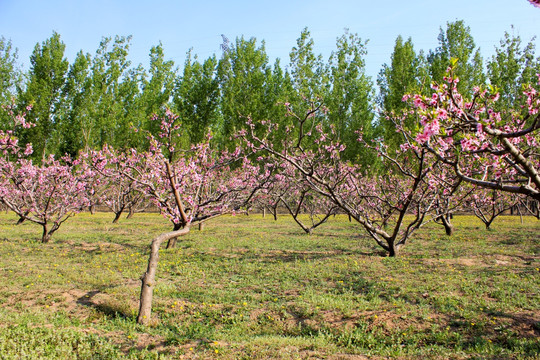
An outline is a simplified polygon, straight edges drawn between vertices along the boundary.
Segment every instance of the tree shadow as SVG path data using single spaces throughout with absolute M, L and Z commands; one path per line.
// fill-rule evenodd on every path
M 97 296 L 101 294 L 106 294 L 99 290 L 96 290 L 88 292 L 84 295 L 77 298 L 76 303 L 86 307 L 92 308 L 105 315 L 112 318 L 121 318 L 125 319 L 133 317 L 126 308 L 118 304 L 111 303 L 107 301 L 96 299 L 96 295 Z

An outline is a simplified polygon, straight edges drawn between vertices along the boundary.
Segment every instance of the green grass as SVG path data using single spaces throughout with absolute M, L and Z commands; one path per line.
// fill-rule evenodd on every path
M 277 222 L 259 215 L 224 217 L 208 224 L 203 231 L 194 230 L 179 241 L 177 249 L 161 250 L 151 327 L 135 323 L 141 276 L 146 267 L 149 245 L 153 237 L 172 227 L 157 214 L 141 214 L 113 225 L 111 213 L 81 214 L 65 223 L 48 245 L 39 243 L 40 228 L 30 223 L 15 226 L 16 216 L 2 213 L 0 217 L 0 359 L 170 359 L 185 358 L 264 359 L 326 358 L 477 359 L 535 359 L 540 352 L 540 221 L 527 216 L 521 225 L 518 217 L 500 216 L 489 231 L 476 219 L 466 216 L 455 217 L 456 233 L 451 238 L 446 236 L 442 227 L 433 224 L 417 232 L 398 258 L 383 257 L 378 247 L 359 227 L 343 216 L 332 219 L 309 236 L 304 234 L 289 217 L 281 216 Z

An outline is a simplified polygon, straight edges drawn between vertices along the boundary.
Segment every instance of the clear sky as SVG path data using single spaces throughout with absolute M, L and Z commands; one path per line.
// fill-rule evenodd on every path
M 202 0 L 198 1 L 136 0 L 0 0 L 0 36 L 10 39 L 19 52 L 19 61 L 26 70 L 29 66 L 29 57 L 36 43 L 45 41 L 56 30 L 66 45 L 66 56 L 71 63 L 79 49 L 94 54 L 103 36 L 133 35 L 130 58 L 134 66 L 141 63 L 147 68 L 149 49 L 161 41 L 167 57 L 181 67 L 189 48 L 203 60 L 214 53 L 220 54 L 221 34 L 225 34 L 231 41 L 240 36 L 265 41 L 266 49 L 272 63 L 279 57 L 283 65 L 287 65 L 290 51 L 304 27 L 308 27 L 315 42 L 315 51 L 327 58 L 335 47 L 335 40 L 347 29 L 368 41 L 367 74 L 375 78 L 383 63 L 388 63 L 397 36 L 412 37 L 416 50 L 436 49 L 440 26 L 445 28 L 448 21 L 464 20 L 485 58 L 490 56 L 506 31 L 516 33 L 525 43 L 540 32 L 540 9 L 534 7 L 525 0 L 473 0 L 433 1 L 329 0 L 275 0 L 271 1 L 253 0 Z M 535 41 L 538 49 L 540 41 Z

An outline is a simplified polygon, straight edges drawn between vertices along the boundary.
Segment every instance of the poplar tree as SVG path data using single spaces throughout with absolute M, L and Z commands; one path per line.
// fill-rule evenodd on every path
M 17 94 L 17 89 L 20 88 L 22 81 L 22 73 L 17 62 L 18 56 L 17 49 L 14 49 L 10 40 L 6 40 L 3 36 L 0 39 L 0 105 L 5 105 L 10 104 Z M 2 111 L 0 111 L 0 126 L 4 124 L 8 119 L 7 115 Z
M 186 57 L 182 75 L 177 79 L 173 97 L 173 102 L 175 110 L 179 114 L 181 122 L 187 133 L 187 138 L 183 140 L 188 144 L 193 144 L 201 142 L 209 131 L 215 134 L 219 132 L 220 126 L 219 101 L 220 101 L 219 82 L 217 78 L 217 71 L 218 61 L 215 55 L 208 58 L 202 62 L 189 50 Z
M 18 54 L 17 49 L 13 48 L 11 40 L 7 40 L 2 36 L 0 39 L 0 103 L 3 104 L 10 103 L 12 98 L 16 96 L 17 87 L 21 85 L 22 75 L 17 62 Z
M 230 137 L 241 129 L 245 128 L 246 121 L 251 118 L 257 121 L 270 119 L 275 111 L 279 97 L 274 93 L 266 91 L 272 82 L 272 69 L 269 64 L 264 42 L 259 47 L 255 38 L 247 40 L 242 37 L 236 39 L 235 45 L 230 47 L 224 54 L 218 65 L 218 77 L 220 84 L 221 95 L 220 108 L 223 119 L 223 123 L 221 131 L 224 141 L 229 141 Z
M 309 100 L 313 100 L 324 96 L 325 88 L 329 86 L 327 72 L 322 56 L 314 54 L 314 41 L 311 37 L 311 34 L 307 27 L 302 30 L 300 35 L 290 53 L 290 72 L 293 86 L 299 98 L 305 98 Z
M 61 112 L 62 92 L 65 85 L 67 72 L 69 64 L 64 56 L 65 46 L 58 33 L 54 32 L 51 37 L 42 43 L 36 45 L 30 59 L 31 66 L 25 90 L 20 94 L 19 99 L 22 106 L 32 105 L 32 110 L 27 115 L 27 120 L 35 124 L 36 126 L 21 132 L 21 138 L 24 143 L 33 143 L 34 157 L 39 158 L 44 158 L 49 154 L 55 153 L 56 145 L 51 140 L 58 130 L 59 118 Z
M 412 39 L 410 37 L 405 42 L 402 37 L 397 36 L 389 64 L 384 64 L 378 76 L 377 82 L 379 87 L 378 104 L 381 111 L 378 118 L 378 133 L 382 135 L 386 144 L 393 147 L 398 147 L 403 137 L 396 132 L 395 124 L 387 119 L 386 116 L 392 114 L 399 114 L 408 106 L 402 99 L 405 94 L 416 93 L 423 93 L 428 89 L 431 81 L 425 58 L 422 52 L 416 53 Z M 410 117 L 406 117 L 404 125 L 411 130 L 416 124 L 416 120 Z
M 59 120 L 59 133 L 56 139 L 59 145 L 58 150 L 59 154 L 68 154 L 74 156 L 82 149 L 88 150 L 90 143 L 90 137 L 93 131 L 92 126 L 93 120 L 91 116 L 93 104 L 91 96 L 91 80 L 90 75 L 91 55 L 81 51 L 76 56 L 75 60 L 70 66 L 63 91 L 63 100 L 62 115 Z
M 360 134 L 367 142 L 374 137 L 373 127 L 374 113 L 374 90 L 372 80 L 365 73 L 365 58 L 367 54 L 366 43 L 356 34 L 346 33 L 337 39 L 336 45 L 337 49 L 331 54 L 328 64 L 328 81 L 330 86 L 326 90 L 323 101 L 328 109 L 328 120 L 335 129 L 338 139 L 347 146 L 343 154 L 344 159 L 351 160 L 365 165 L 373 164 L 375 158 L 358 140 Z
M 125 147 L 118 139 L 121 133 L 125 128 L 121 123 L 125 118 L 124 110 L 124 102 L 120 97 L 125 93 L 125 89 L 122 89 L 122 81 L 128 73 L 131 62 L 127 59 L 131 38 L 132 37 L 116 36 L 114 41 L 109 37 L 103 38 L 97 51 L 92 60 L 91 73 L 91 100 L 94 105 L 91 109 L 90 117 L 93 122 L 91 131 L 92 133 L 89 139 L 89 146 L 93 148 L 101 148 L 104 144 L 114 145 L 118 144 Z
M 500 42 L 499 46 L 495 48 L 495 53 L 487 63 L 487 74 L 489 82 L 492 86 L 496 87 L 500 94 L 500 98 L 496 105 L 499 110 L 512 108 L 518 110 L 520 104 L 523 97 L 523 86 L 527 84 L 534 84 L 537 80 L 536 74 L 540 72 L 540 58 L 535 58 L 535 46 L 533 40 L 523 46 L 520 36 L 513 36 L 506 32 Z
M 470 27 L 466 26 L 463 20 L 453 22 L 449 22 L 445 31 L 441 28 L 438 38 L 439 42 L 439 47 L 434 51 L 430 51 L 427 58 L 429 63 L 430 73 L 433 81 L 439 83 L 443 83 L 443 78 L 446 74 L 447 69 L 451 64 L 453 59 L 457 60 L 457 64 L 454 68 L 454 75 L 460 79 L 458 86 L 458 90 L 467 97 L 471 96 L 473 92 L 473 87 L 485 84 L 486 78 L 483 69 L 483 60 L 480 53 L 480 49 L 476 47 L 473 36 L 471 34 Z
M 152 47 L 149 55 L 150 59 L 149 74 L 144 74 L 141 83 L 142 90 L 139 98 L 140 114 L 140 118 L 135 117 L 131 120 L 134 121 L 134 126 L 148 130 L 155 136 L 159 131 L 159 122 L 150 120 L 154 114 L 161 115 L 166 107 L 170 107 L 172 102 L 177 74 L 174 61 L 170 60 L 166 60 L 162 44 L 160 43 Z

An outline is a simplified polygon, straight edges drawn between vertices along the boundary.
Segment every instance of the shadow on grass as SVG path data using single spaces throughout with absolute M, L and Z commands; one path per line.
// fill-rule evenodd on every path
M 270 263 L 288 263 L 300 261 L 315 261 L 335 258 L 341 256 L 374 257 L 383 257 L 387 255 L 382 252 L 378 251 L 369 252 L 352 250 L 342 250 L 316 251 L 288 250 L 270 250 L 258 251 L 251 249 L 238 249 L 237 251 L 216 253 L 217 252 L 195 252 L 194 254 L 199 260 L 204 261 L 226 260 L 233 259 L 243 262 L 245 261 L 249 262 Z
M 84 295 L 76 299 L 76 303 L 84 306 L 94 308 L 99 312 L 111 318 L 124 318 L 122 319 L 132 318 L 133 316 L 128 309 L 120 304 L 112 304 L 106 301 L 101 301 L 94 298 L 100 294 L 105 294 L 98 290 L 88 292 Z

